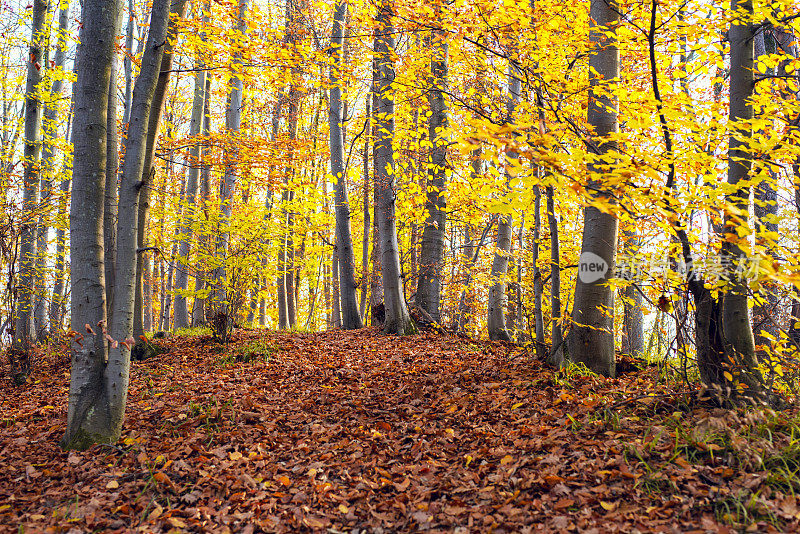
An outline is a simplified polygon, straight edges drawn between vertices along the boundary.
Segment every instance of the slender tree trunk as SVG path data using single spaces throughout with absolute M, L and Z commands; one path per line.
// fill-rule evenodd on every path
M 42 156 L 41 209 L 45 212 L 40 216 L 37 246 L 37 264 L 36 273 L 39 278 L 37 285 L 37 303 L 34 311 L 37 337 L 42 341 L 47 331 L 47 322 L 48 310 L 44 277 L 46 271 L 48 239 L 50 233 L 53 198 L 53 183 L 57 174 L 55 160 L 56 149 L 55 145 L 58 135 L 58 127 L 57 123 L 59 102 L 63 92 L 63 81 L 61 76 L 54 76 L 44 112 L 43 129 L 45 139 Z M 52 72 L 59 73 L 64 71 L 66 43 L 69 17 L 69 2 L 63 2 L 60 8 L 58 21 L 56 45 Z M 58 330 L 51 322 L 50 331 Z
M 143 168 L 141 176 L 140 195 L 138 206 L 137 246 L 145 247 L 147 236 L 145 231 L 149 217 L 152 186 L 155 175 L 155 151 L 165 105 L 166 94 L 171 75 L 173 61 L 174 45 L 177 39 L 177 29 L 176 22 L 186 16 L 187 0 L 177 0 L 171 6 L 170 13 L 171 17 L 168 21 L 167 39 L 163 46 L 162 58 L 148 121 L 145 143 Z M 134 307 L 134 327 L 133 334 L 136 339 L 145 334 L 144 321 L 143 299 L 144 291 L 144 261 L 138 261 L 136 265 L 136 273 Z
M 561 279 L 560 250 L 558 220 L 555 210 L 554 201 L 554 191 L 553 186 L 546 186 L 546 194 L 547 212 L 551 246 L 550 266 L 551 270 L 550 278 L 551 282 L 551 348 L 547 357 L 547 364 L 557 368 L 561 366 L 564 360 L 563 339 L 561 320 L 562 316 L 561 295 Z
M 511 213 L 500 216 L 498 223 L 496 249 L 491 268 L 491 275 L 493 284 L 490 289 L 489 296 L 487 319 L 487 326 L 490 339 L 511 342 L 512 338 L 506 326 L 505 310 L 507 297 L 506 292 L 506 278 L 511 247 L 512 229 L 513 222 Z M 506 123 L 513 123 L 513 115 L 520 97 L 521 81 L 512 65 L 509 69 L 509 92 Z M 509 149 L 506 153 L 507 166 L 515 164 L 518 156 L 516 152 Z M 506 188 L 512 176 L 506 171 Z
M 544 348 L 545 336 L 543 316 L 543 284 L 541 270 L 538 264 L 539 263 L 541 231 L 541 186 L 535 185 L 534 210 L 534 238 L 532 260 L 534 272 L 534 320 L 535 340 L 537 348 L 537 352 Z M 522 242 L 520 242 L 520 248 L 522 248 Z
M 330 80 L 331 84 L 330 95 L 329 130 L 331 173 L 334 179 L 335 205 L 336 248 L 342 325 L 345 330 L 361 328 L 362 324 L 357 302 L 354 269 L 354 254 L 353 250 L 350 217 L 350 208 L 348 199 L 346 170 L 344 166 L 342 121 L 341 80 L 343 29 L 348 4 L 343 0 L 337 0 L 334 15 L 331 45 L 334 62 L 331 68 Z
M 230 308 L 230 298 L 226 268 L 227 251 L 230 238 L 229 227 L 232 211 L 233 196 L 237 181 L 237 163 L 239 156 L 239 149 L 235 144 L 229 151 L 226 144 L 225 168 L 220 197 L 221 215 L 221 223 L 223 227 L 219 233 L 216 245 L 216 255 L 219 265 L 214 275 L 217 286 L 215 293 L 215 310 L 221 319 L 219 325 L 225 327 L 216 333 L 226 339 L 229 331 L 233 326 L 233 319 Z M 231 88 L 228 97 L 226 112 L 226 128 L 229 135 L 236 139 L 241 128 L 241 116 L 243 105 L 243 78 L 241 74 L 234 74 L 229 83 Z M 239 5 L 236 30 L 238 34 L 244 35 L 247 28 L 245 17 L 248 5 L 248 0 L 240 0 Z M 241 71 L 242 57 L 241 45 L 236 42 L 234 54 L 235 73 Z
M 757 232 L 757 236 L 767 233 L 776 236 L 767 238 L 762 241 L 766 245 L 765 256 L 776 260 L 774 247 L 778 234 L 778 198 L 775 185 L 779 183 L 780 177 L 778 172 L 769 164 L 762 172 L 767 171 L 769 178 L 758 183 L 755 188 L 753 206 Z M 760 361 L 767 354 L 772 341 L 778 339 L 780 332 L 780 326 L 778 322 L 779 309 L 778 286 L 772 281 L 764 283 L 753 305 L 753 319 L 754 341 Z M 754 54 L 756 59 L 771 53 L 777 53 L 775 40 L 771 32 L 761 30 L 755 37 L 755 47 Z M 776 74 L 775 69 L 768 68 L 766 74 Z M 786 75 L 785 69 L 778 69 L 777 74 Z
M 432 58 L 430 64 L 430 86 L 428 90 L 428 97 L 431 113 L 429 120 L 428 137 L 431 147 L 426 193 L 426 206 L 427 216 L 422 236 L 416 304 L 430 315 L 435 321 L 440 322 L 441 279 L 444 266 L 443 257 L 446 226 L 446 201 L 445 196 L 448 140 L 447 135 L 448 121 L 445 94 L 448 89 L 448 45 L 445 33 L 440 27 L 432 31 Z M 435 10 L 441 15 L 442 4 L 437 0 Z
M 616 373 L 613 324 L 614 291 L 606 282 L 614 274 L 618 223 L 616 216 L 590 205 L 584 208 L 584 222 L 578 280 L 576 284 L 573 308 L 573 324 L 570 336 L 570 357 L 574 362 L 582 363 L 597 373 L 613 377 Z M 597 151 L 587 166 L 591 177 L 602 175 L 609 164 L 608 154 L 614 154 L 617 148 L 613 135 L 618 131 L 618 101 L 611 93 L 619 78 L 619 53 L 615 29 L 620 19 L 616 0 L 592 0 L 590 14 L 590 89 L 587 119 L 594 132 L 593 142 Z M 596 195 L 598 201 L 613 203 L 613 198 L 598 179 L 592 178 L 598 188 Z M 602 277 L 597 279 L 586 270 L 590 264 L 602 264 L 607 267 Z
M 175 297 L 175 328 L 184 328 L 190 325 L 189 313 L 187 305 L 187 298 L 180 293 L 188 288 L 189 269 L 191 264 L 189 260 L 190 248 L 192 237 L 192 226 L 195 219 L 195 200 L 197 193 L 200 168 L 200 142 L 195 142 L 189 149 L 189 166 L 187 183 L 186 198 L 179 250 L 179 260 L 183 264 L 183 268 L 179 270 L 176 282 L 177 293 Z M 199 70 L 195 76 L 195 86 L 189 134 L 193 139 L 199 135 L 202 127 L 204 103 L 206 98 L 205 91 L 205 70 Z
M 362 286 L 360 302 L 360 308 L 362 324 L 366 324 L 366 311 L 367 295 L 369 287 L 368 279 L 369 265 L 369 237 L 371 229 L 369 193 L 370 189 L 369 160 L 369 154 L 371 114 L 371 109 L 369 95 L 366 99 L 366 111 L 364 135 L 363 162 L 363 217 L 364 223 L 363 227 L 362 250 Z
M 640 357 L 644 355 L 643 310 L 642 312 L 643 298 L 639 290 L 631 283 L 623 289 L 624 301 L 623 306 L 624 310 L 623 323 L 622 352 L 635 357 Z M 625 241 L 624 246 L 625 255 L 628 260 L 633 260 L 641 245 L 640 240 L 631 224 L 624 228 Z
M 395 106 L 392 85 L 395 75 L 394 56 L 394 30 L 392 22 L 393 10 L 390 0 L 383 0 L 379 6 L 376 20 L 377 28 L 375 43 L 378 104 L 375 109 L 377 135 L 374 148 L 376 169 L 375 186 L 378 198 L 376 204 L 378 212 L 376 218 L 379 229 L 381 248 L 381 272 L 383 279 L 385 310 L 384 332 L 401 335 L 416 333 L 416 328 L 408 313 L 405 301 L 398 249 L 395 210 L 395 184 L 393 147 Z
M 72 199 L 70 211 L 71 324 L 78 329 L 71 342 L 71 365 L 67 427 L 60 444 L 66 448 L 87 448 L 95 443 L 113 443 L 120 436 L 125 393 L 127 389 L 126 377 L 113 372 L 106 363 L 106 341 L 102 334 L 106 320 L 102 229 L 106 158 L 106 135 L 108 92 L 119 2 L 111 0 L 84 3 L 81 17 L 82 25 L 74 88 L 74 107 L 73 137 L 74 149 Z
M 33 336 L 33 310 L 36 281 L 36 252 L 37 236 L 36 211 L 39 194 L 41 141 L 40 132 L 42 108 L 38 87 L 41 81 L 41 69 L 45 69 L 43 54 L 46 41 L 45 28 L 45 21 L 48 5 L 45 0 L 33 0 L 31 35 L 27 59 L 27 77 L 24 104 L 24 132 L 23 212 L 21 218 L 20 233 L 19 277 L 17 287 L 17 303 L 15 313 L 15 327 L 12 348 L 23 352 L 17 369 L 12 369 L 15 381 L 19 383 L 24 381 L 33 368 L 33 357 L 30 353 Z
M 734 191 L 726 196 L 726 202 L 745 214 L 749 213 L 750 186 L 743 183 L 748 179 L 752 163 L 752 155 L 749 145 L 752 134 L 753 109 L 751 101 L 754 90 L 754 57 L 753 0 L 731 0 L 731 12 L 742 13 L 742 18 L 734 21 L 728 32 L 731 52 L 730 101 L 730 114 L 731 134 L 729 138 L 728 165 L 728 183 Z M 758 396 L 762 393 L 763 379 L 756 366 L 754 339 L 750 321 L 746 280 L 736 274 L 736 268 L 747 260 L 745 253 L 739 246 L 730 241 L 724 241 L 722 249 L 723 257 L 728 259 L 729 285 L 721 297 L 719 314 L 724 343 L 739 368 L 730 368 L 727 372 L 734 376 L 734 381 L 745 384 L 750 394 Z M 702 378 L 706 383 L 723 385 L 729 382 L 724 375 L 726 371 L 726 363 L 720 355 L 707 353 L 701 356 L 698 350 L 698 364 Z M 725 216 L 725 234 L 736 236 L 741 216 L 734 216 L 726 209 Z
M 199 296 L 205 285 L 206 272 L 197 268 L 195 278 L 194 298 L 192 312 L 192 326 L 198 326 L 204 324 L 206 320 L 205 313 L 205 299 Z M 207 214 L 208 208 L 208 198 L 210 190 L 211 168 L 209 164 L 204 161 L 210 151 L 210 147 L 204 147 L 202 151 L 200 174 L 199 206 L 202 210 L 204 220 L 208 220 Z M 210 102 L 212 77 L 207 73 L 205 81 L 205 96 L 203 111 L 203 124 L 201 133 L 203 138 L 207 138 L 210 130 Z M 198 248 L 202 248 L 208 241 L 208 236 L 204 233 L 197 237 Z M 200 210 L 197 215 L 200 217 Z

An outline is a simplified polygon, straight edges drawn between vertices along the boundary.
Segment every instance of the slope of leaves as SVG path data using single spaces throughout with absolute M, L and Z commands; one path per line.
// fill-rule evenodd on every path
M 792 439 L 795 426 L 787 415 L 725 412 L 686 406 L 653 380 L 655 370 L 638 371 L 615 380 L 546 369 L 517 347 L 428 334 L 407 338 L 386 337 L 369 328 L 356 333 L 290 334 L 239 332 L 229 348 L 213 345 L 208 337 L 179 337 L 164 341 L 171 351 L 133 367 L 124 438 L 115 446 L 96 446 L 85 452 L 63 452 L 55 445 L 65 426 L 68 362 L 64 352 L 44 356 L 38 382 L 18 389 L 3 380 L 0 443 L 0 527 L 4 531 L 140 531 L 244 532 L 265 531 L 390 532 L 428 530 L 432 532 L 633 532 L 681 531 L 722 532 L 746 528 L 759 531 L 792 531 L 799 527 L 797 468 L 800 448 Z

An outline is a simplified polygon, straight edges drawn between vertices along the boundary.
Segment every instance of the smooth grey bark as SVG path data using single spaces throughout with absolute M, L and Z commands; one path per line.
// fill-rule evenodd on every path
M 112 60 L 111 73 L 109 84 L 107 122 L 107 166 L 105 183 L 103 232 L 105 253 L 104 262 L 106 281 L 106 299 L 107 315 L 111 317 L 113 309 L 116 257 L 116 228 L 118 216 L 118 174 L 120 170 L 119 147 L 119 135 L 117 123 L 118 108 L 117 81 L 119 66 L 119 56 L 115 53 Z M 123 11 L 120 6 L 116 23 L 117 33 L 121 25 Z
M 147 127 L 166 38 L 169 7 L 169 0 L 157 0 L 153 3 L 146 47 L 142 56 L 140 73 L 134 86 L 130 122 L 124 145 L 125 155 L 119 192 L 117 238 L 117 262 L 115 268 L 115 284 L 113 310 L 110 333 L 112 339 L 106 371 L 113 384 L 108 406 L 116 438 L 121 430 L 128 387 L 130 364 L 130 349 L 133 343 L 133 314 L 137 259 L 137 246 L 138 206 L 142 172 L 145 156 Z
M 430 64 L 430 85 L 428 91 L 428 98 L 431 114 L 429 118 L 428 139 L 431 145 L 426 191 L 426 201 L 425 206 L 427 215 L 422 236 L 422 242 L 419 260 L 419 272 L 416 296 L 416 304 L 425 311 L 438 323 L 441 319 L 440 306 L 446 219 L 446 191 L 448 109 L 445 96 L 448 90 L 448 45 L 445 32 L 440 27 L 432 30 L 432 56 Z M 436 11 L 441 12 L 441 2 L 436 2 Z
M 43 134 L 41 187 L 40 206 L 44 213 L 39 218 L 37 241 L 37 263 L 36 274 L 38 278 L 36 304 L 34 312 L 34 323 L 38 340 L 42 341 L 48 329 L 48 309 L 44 277 L 46 270 L 48 240 L 51 226 L 49 220 L 53 206 L 53 183 L 56 176 L 55 143 L 58 136 L 58 127 L 57 123 L 59 103 L 63 92 L 63 81 L 61 76 L 56 76 L 53 80 L 43 114 Z M 53 68 L 53 72 L 61 72 L 64 68 L 69 15 L 69 5 L 68 1 L 61 4 L 59 12 Z M 54 330 L 51 322 L 50 331 Z
M 489 292 L 487 316 L 487 327 L 490 339 L 511 342 L 513 338 L 507 328 L 505 315 L 507 299 L 506 291 L 507 285 L 505 279 L 507 273 L 511 248 L 513 219 L 511 214 L 499 216 L 496 243 L 496 252 L 493 259 L 491 270 L 491 278 L 493 282 Z M 507 104 L 505 123 L 509 124 L 513 123 L 513 115 L 520 98 L 521 88 L 521 80 L 515 67 L 510 65 L 508 77 L 509 93 Z M 510 148 L 505 155 L 509 167 L 518 156 L 517 152 Z M 505 176 L 507 187 L 511 177 L 507 169 Z
M 369 285 L 367 282 L 369 267 L 369 249 L 371 225 L 371 219 L 369 195 L 370 190 L 369 161 L 369 154 L 371 114 L 370 98 L 367 95 L 366 102 L 366 112 L 364 132 L 363 163 L 363 170 L 362 174 L 363 180 L 363 219 L 364 221 L 362 243 L 362 287 L 360 301 L 360 312 L 362 320 L 362 324 L 366 324 L 366 310 L 367 296 Z
M 204 104 L 207 97 L 205 92 L 206 74 L 202 62 L 198 60 L 197 65 L 199 69 L 195 75 L 195 81 L 191 119 L 189 127 L 189 134 L 195 141 L 189 149 L 189 166 L 185 199 L 186 203 L 181 228 L 181 238 L 178 257 L 183 266 L 178 272 L 175 285 L 177 290 L 174 305 L 174 320 L 175 328 L 184 328 L 191 325 L 187 303 L 187 298 L 181 293 L 188 289 L 191 245 L 192 239 L 192 227 L 195 220 L 196 200 L 200 171 L 200 144 L 196 139 L 201 132 L 204 115 Z
M 637 358 L 644 356 L 644 335 L 643 324 L 644 320 L 642 308 L 643 302 L 642 294 L 632 282 L 623 289 L 624 300 L 623 307 L 623 317 L 622 352 Z M 625 240 L 623 247 L 626 256 L 629 261 L 635 257 L 641 245 L 641 241 L 632 225 L 627 225 L 623 231 Z
M 341 297 L 339 285 L 340 284 L 339 259 L 338 251 L 335 247 L 332 256 L 332 297 L 331 324 L 333 328 L 342 328 L 341 307 Z
M 541 230 L 541 186 L 535 184 L 534 199 L 534 215 L 532 260 L 534 275 L 534 303 L 533 307 L 534 319 L 534 334 L 538 352 L 540 347 L 544 347 L 545 335 L 543 316 L 543 283 L 541 271 L 539 265 Z M 520 250 L 522 250 L 522 240 L 520 236 Z M 518 273 L 518 283 L 522 283 L 519 278 L 521 273 Z M 542 171 L 540 168 L 536 171 Z
M 145 230 L 148 222 L 152 192 L 152 185 L 155 175 L 155 151 L 165 105 L 167 89 L 171 75 L 174 52 L 174 46 L 177 39 L 177 22 L 186 16 L 187 0 L 177 0 L 171 4 L 166 41 L 163 46 L 162 58 L 148 122 L 145 144 L 143 168 L 141 178 L 141 182 L 137 221 L 137 247 L 146 247 L 147 234 Z M 134 326 L 133 335 L 137 340 L 147 331 L 144 325 L 144 272 L 145 258 L 141 256 L 136 269 L 134 308 Z
M 385 318 L 384 325 L 384 333 L 403 335 L 416 333 L 416 328 L 409 315 L 405 301 L 397 238 L 395 207 L 395 195 L 394 154 L 393 148 L 395 103 L 392 83 L 395 77 L 394 54 L 394 45 L 393 8 L 390 0 L 382 0 L 379 6 L 376 21 L 377 28 L 374 45 L 377 81 L 376 85 L 377 105 L 375 109 L 376 122 L 375 129 L 377 133 L 374 146 L 376 203 L 377 211 L 376 218 L 378 225 L 381 250 L 381 272 L 383 281 Z
M 373 146 L 372 163 L 373 173 L 371 179 L 373 192 L 372 247 L 370 260 L 372 267 L 370 273 L 370 322 L 372 326 L 384 324 L 385 312 L 383 286 L 381 271 L 381 248 L 378 224 L 378 213 L 379 191 L 375 185 L 378 159 Z M 373 57 L 373 76 L 371 92 L 373 114 L 370 120 L 374 146 L 375 129 L 377 125 L 376 116 L 378 105 L 378 96 L 377 59 Z
M 106 321 L 102 227 L 106 161 L 106 139 L 108 90 L 114 51 L 115 27 L 119 5 L 116 0 L 94 0 L 84 2 L 81 17 L 82 25 L 76 70 L 77 79 L 74 85 L 74 114 L 72 139 L 74 145 L 72 199 L 70 210 L 71 323 L 76 329 L 71 345 L 71 365 L 67 427 L 60 444 L 66 448 L 87 448 L 95 443 L 113 443 L 120 435 L 124 402 L 125 378 L 106 364 L 106 341 L 102 334 Z
M 48 321 L 51 333 L 61 331 L 66 305 L 64 294 L 66 264 L 65 260 L 66 254 L 66 232 L 63 227 L 59 227 L 56 232 L 56 244 L 54 270 L 54 279 L 52 293 L 49 304 L 48 313 Z M 58 210 L 58 217 L 62 220 L 66 219 L 68 207 L 67 197 L 70 187 L 71 179 L 64 179 L 61 184 L 61 192 Z
M 128 20 L 125 41 L 125 49 L 128 53 L 124 54 L 123 65 L 125 80 L 124 108 L 123 123 L 123 129 L 126 129 L 130 119 L 132 96 L 133 81 L 132 68 L 133 40 L 135 21 L 135 17 L 134 0 L 128 0 Z
M 23 351 L 27 354 L 19 369 L 12 370 L 15 381 L 20 382 L 32 371 L 33 359 L 29 353 L 34 336 L 33 327 L 33 308 L 37 279 L 36 270 L 37 220 L 36 210 L 39 196 L 41 141 L 40 130 L 42 114 L 42 105 L 39 88 L 42 77 L 41 70 L 45 68 L 43 54 L 46 41 L 45 28 L 45 19 L 48 5 L 45 0 L 33 0 L 31 35 L 26 61 L 27 76 L 24 103 L 24 158 L 22 215 L 20 221 L 20 245 L 14 337 L 11 344 L 14 349 Z
M 206 147 L 201 150 L 199 197 L 199 206 L 198 217 L 202 211 L 204 220 L 208 221 L 208 197 L 210 190 L 211 166 L 204 161 L 204 157 L 210 149 Z M 198 326 L 205 323 L 205 299 L 198 296 L 205 286 L 206 272 L 197 270 L 195 276 L 195 285 L 194 290 L 195 296 L 192 309 L 192 326 Z M 207 72 L 205 82 L 205 97 L 203 108 L 203 122 L 201 134 L 205 139 L 209 134 L 210 128 L 210 100 L 212 76 Z M 197 239 L 199 247 L 203 247 L 210 237 L 203 233 Z
M 214 274 L 216 289 L 214 296 L 216 313 L 224 319 L 225 332 L 217 332 L 227 338 L 228 330 L 233 327 L 233 317 L 229 317 L 230 312 L 230 297 L 227 285 L 226 259 L 230 236 L 228 227 L 232 212 L 233 196 L 237 181 L 237 165 L 239 150 L 235 143 L 230 148 L 226 143 L 224 159 L 225 166 L 223 179 L 220 190 L 221 228 L 217 236 L 215 252 L 219 265 Z M 235 42 L 236 49 L 233 54 L 234 72 L 229 83 L 230 87 L 226 109 L 226 129 L 230 137 L 237 138 L 241 127 L 241 120 L 243 104 L 243 78 L 239 73 L 242 68 L 242 53 L 241 48 L 247 27 L 245 20 L 245 15 L 248 5 L 248 0 L 239 0 Z
M 749 178 L 753 157 L 749 144 L 752 134 L 753 110 L 751 100 L 754 93 L 754 62 L 753 5 L 752 0 L 731 0 L 731 12 L 742 13 L 743 18 L 735 20 L 728 31 L 731 55 L 729 122 L 731 126 L 728 155 L 728 183 L 735 190 L 726 196 L 726 202 L 739 209 L 741 213 L 749 214 L 750 186 L 743 183 Z M 735 274 L 736 267 L 747 260 L 745 251 L 731 241 L 724 241 L 721 254 L 729 260 L 728 274 L 731 280 L 721 299 L 720 318 L 724 341 L 741 370 L 731 368 L 730 373 L 735 373 L 756 395 L 761 388 L 763 379 L 756 367 L 755 345 L 750 321 L 746 280 Z M 706 354 L 712 357 L 699 364 L 702 379 L 707 383 L 726 384 L 724 376 L 726 364 L 719 355 Z M 736 231 L 741 222 L 726 209 L 724 222 L 726 235 L 738 235 Z
M 575 288 L 569 350 L 571 361 L 584 364 L 595 373 L 613 377 L 616 373 L 613 325 L 614 290 L 606 283 L 613 275 L 615 267 L 618 220 L 615 215 L 603 212 L 593 206 L 586 206 L 584 210 L 584 223 L 581 248 L 581 254 L 591 254 L 602 259 L 608 267 L 603 277 L 587 283 L 578 278 Z M 617 3 L 613 0 L 592 0 L 590 11 L 590 86 L 587 119 L 594 132 L 592 142 L 595 147 L 596 159 L 592 159 L 588 165 L 589 174 L 595 176 L 603 174 L 608 165 L 608 158 L 602 156 L 617 151 L 616 141 L 608 137 L 618 131 L 618 102 L 611 92 L 619 77 L 619 52 L 615 29 L 620 19 Z M 597 200 L 611 204 L 613 199 L 600 180 L 594 179 L 595 193 Z
M 561 366 L 564 360 L 563 333 L 561 322 L 562 315 L 561 294 L 561 274 L 558 217 L 555 210 L 554 189 L 552 185 L 547 185 L 546 190 L 546 197 L 548 224 L 550 232 L 550 257 L 551 305 L 551 347 L 546 360 L 547 364 L 557 368 Z
M 778 322 L 779 310 L 778 286 L 773 281 L 763 284 L 752 310 L 754 340 L 760 360 L 766 353 L 766 349 L 772 344 L 772 340 L 778 339 L 780 332 L 780 326 Z M 755 188 L 753 204 L 757 235 L 767 232 L 778 236 L 778 197 L 775 186 L 780 180 L 779 173 L 770 165 L 761 171 L 768 173 L 769 178 L 758 183 Z M 772 33 L 765 30 L 757 33 L 755 37 L 754 48 L 754 55 L 755 59 L 770 53 L 776 53 L 776 44 Z M 777 238 L 770 238 L 763 242 L 768 246 L 764 253 L 775 260 L 775 252 L 772 246 Z M 776 73 L 774 69 L 768 67 L 766 74 L 771 75 Z M 785 71 L 780 73 L 782 75 L 786 75 Z
M 342 327 L 347 330 L 362 328 L 362 323 L 357 301 L 351 228 L 350 211 L 347 188 L 347 179 L 343 151 L 341 70 L 342 66 L 343 28 L 347 10 L 347 3 L 343 0 L 336 0 L 331 41 L 331 54 L 333 58 L 330 75 L 329 140 L 331 174 L 334 180 L 335 197 L 334 202 L 337 259 L 341 317 Z

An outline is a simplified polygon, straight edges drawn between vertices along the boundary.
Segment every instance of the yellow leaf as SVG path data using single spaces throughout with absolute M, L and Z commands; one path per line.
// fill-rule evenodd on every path
M 604 501 L 600 501 L 600 503 L 603 509 L 610 512 L 610 511 L 614 511 L 617 507 L 616 503 L 611 503 Z
M 524 405 L 524 402 L 520 402 L 513 405 L 512 405 L 511 409 L 514 410 Z
M 111 480 L 105 485 L 106 489 L 115 489 L 119 488 L 119 483 L 115 480 Z
M 338 509 L 342 514 L 347 514 L 349 511 L 348 507 L 343 504 L 339 504 Z
M 732 382 L 733 381 L 733 377 L 731 373 L 727 371 L 724 371 L 723 374 L 724 376 L 727 380 Z
M 505 455 L 501 460 L 501 465 L 506 465 L 511 462 L 513 461 L 513 457 L 510 455 Z

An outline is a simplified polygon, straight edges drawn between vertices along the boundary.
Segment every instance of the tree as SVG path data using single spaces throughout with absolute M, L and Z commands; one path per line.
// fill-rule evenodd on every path
M 106 160 L 106 135 L 108 92 L 114 49 L 118 4 L 117 0 L 88 0 L 83 3 L 81 36 L 76 65 L 76 79 L 73 90 L 75 107 L 72 136 L 74 147 L 72 198 L 70 209 L 70 232 L 71 292 L 76 298 L 70 299 L 72 324 L 84 332 L 74 332 L 71 344 L 71 365 L 67 427 L 60 444 L 66 448 L 85 448 L 94 443 L 116 441 L 119 431 L 111 411 L 111 399 L 119 400 L 119 377 L 112 376 L 106 363 L 106 341 L 100 333 L 106 322 L 105 290 L 102 231 Z
M 24 381 L 32 370 L 33 360 L 31 353 L 31 344 L 34 336 L 33 327 L 33 311 L 36 279 L 36 246 L 37 242 L 36 207 L 39 194 L 41 139 L 40 134 L 42 106 L 39 88 L 43 58 L 43 46 L 46 41 L 44 33 L 47 4 L 44 0 L 34 0 L 30 42 L 27 60 L 27 77 L 25 93 L 24 177 L 23 182 L 23 213 L 20 228 L 20 257 L 19 264 L 18 297 L 15 313 L 15 326 L 12 348 L 19 353 L 17 367 L 13 372 L 15 381 L 19 383 Z
M 569 348 L 569 356 L 572 361 L 582 363 L 595 372 L 613 377 L 615 373 L 615 360 L 613 326 L 614 290 L 606 283 L 614 273 L 618 222 L 615 215 L 594 205 L 584 207 L 584 221 L 579 272 L 600 261 L 605 264 L 605 276 L 595 279 L 579 275 L 575 288 Z M 619 8 L 614 0 L 592 0 L 590 12 L 590 48 L 589 71 L 590 84 L 587 120 L 593 132 L 593 153 L 587 166 L 593 181 L 596 202 L 614 204 L 613 191 L 603 189 L 602 176 L 618 148 L 614 135 L 618 130 L 618 103 L 613 91 L 619 77 L 619 51 L 616 40 L 616 27 L 620 19 Z
M 121 432 L 128 387 L 137 258 L 137 225 L 140 182 L 144 165 L 147 129 L 166 39 L 170 1 L 156 0 L 153 5 L 147 41 L 139 74 L 134 87 L 130 123 L 125 143 L 125 156 L 119 193 L 119 214 L 117 230 L 117 256 L 113 312 L 110 334 L 110 348 L 106 360 L 106 331 L 105 297 L 96 293 L 104 293 L 104 276 L 98 272 L 73 273 L 72 294 L 86 296 L 78 299 L 73 298 L 72 324 L 84 329 L 89 336 L 82 341 L 76 336 L 74 342 L 67 430 L 61 444 L 67 448 L 84 448 L 94 443 L 112 443 L 118 439 Z M 91 112 L 78 107 L 78 97 L 84 106 L 95 106 L 102 102 L 104 109 L 101 118 L 105 120 L 113 49 L 104 57 L 96 57 L 89 47 L 105 50 L 97 41 L 107 38 L 110 44 L 116 33 L 118 3 L 96 5 L 87 1 L 84 7 L 84 20 L 88 17 L 98 28 L 84 24 L 84 38 L 89 37 L 82 45 L 79 60 L 79 80 L 76 84 L 81 90 L 80 67 L 87 69 L 85 61 L 93 61 L 102 68 L 102 72 L 90 72 L 104 83 L 101 97 L 94 100 L 82 100 L 88 95 L 76 93 L 75 170 L 80 156 L 97 157 L 96 153 L 78 155 L 78 135 L 90 136 L 78 129 L 79 119 L 95 118 Z M 93 262 L 78 255 L 100 246 L 94 259 L 95 268 L 102 269 L 102 231 L 98 226 L 102 220 L 102 206 L 82 206 L 90 215 L 76 214 L 79 203 L 74 201 L 70 216 L 80 221 L 81 226 L 71 228 L 74 243 L 71 251 L 73 270 L 77 261 Z M 93 200 L 103 202 L 105 185 L 87 180 L 79 182 L 79 174 L 73 173 L 73 192 L 83 193 L 87 204 Z M 81 308 L 81 303 L 91 298 L 93 306 L 101 305 L 104 310 L 90 314 Z M 102 169 L 89 168 L 87 172 L 105 179 L 105 155 L 102 155 Z M 81 285 L 92 281 L 94 294 Z M 110 10 L 112 19 L 102 20 Z M 105 150 L 105 139 L 98 147 Z M 93 21 L 95 9 L 100 12 Z M 83 221 L 94 216 L 96 221 Z M 96 128 L 96 122 L 86 129 Z M 76 274 L 82 279 L 77 283 Z M 80 185 L 86 189 L 76 189 Z
M 391 0 L 382 0 L 378 7 L 374 48 L 376 59 L 375 67 L 377 104 L 375 108 L 375 128 L 376 136 L 374 150 L 375 166 L 376 218 L 379 233 L 385 313 L 384 332 L 392 334 L 404 335 L 415 333 L 416 328 L 411 320 L 406 306 L 401 275 L 397 237 L 395 211 L 395 175 L 393 146 L 395 105 L 392 84 L 394 77 L 394 30 L 392 20 L 394 14 Z
M 343 158 L 342 105 L 341 99 L 343 31 L 348 3 L 343 0 L 336 0 L 331 41 L 331 52 L 333 59 L 330 76 L 331 86 L 330 92 L 329 135 L 331 174 L 334 180 L 335 206 L 336 245 L 342 325 L 346 329 L 356 329 L 363 327 L 357 300 L 354 270 L 354 257 L 350 221 L 350 210 L 347 191 L 347 178 Z
M 493 284 L 490 289 L 487 318 L 487 326 L 490 339 L 510 342 L 513 339 L 506 326 L 505 312 L 507 299 L 505 278 L 507 274 L 511 247 L 513 223 L 513 217 L 510 213 L 499 215 L 496 242 L 496 252 L 492 261 L 491 274 Z M 514 65 L 509 65 L 508 84 L 509 94 L 507 98 L 505 124 L 513 124 L 513 116 L 520 98 L 521 88 L 520 74 Z M 507 188 L 511 179 L 512 167 L 517 164 L 518 153 L 511 147 L 506 152 L 506 167 L 505 179 Z
M 446 204 L 445 195 L 447 164 L 447 106 L 445 95 L 447 91 L 448 45 L 445 31 L 440 26 L 433 30 L 431 36 L 432 56 L 430 64 L 430 86 L 428 90 L 428 99 L 431 112 L 429 120 L 428 137 L 431 147 L 426 193 L 426 201 L 425 205 L 427 216 L 422 237 L 416 304 L 438 322 L 441 318 L 440 312 L 441 284 L 446 225 Z M 442 3 L 437 1 L 435 7 L 435 14 L 442 17 Z

